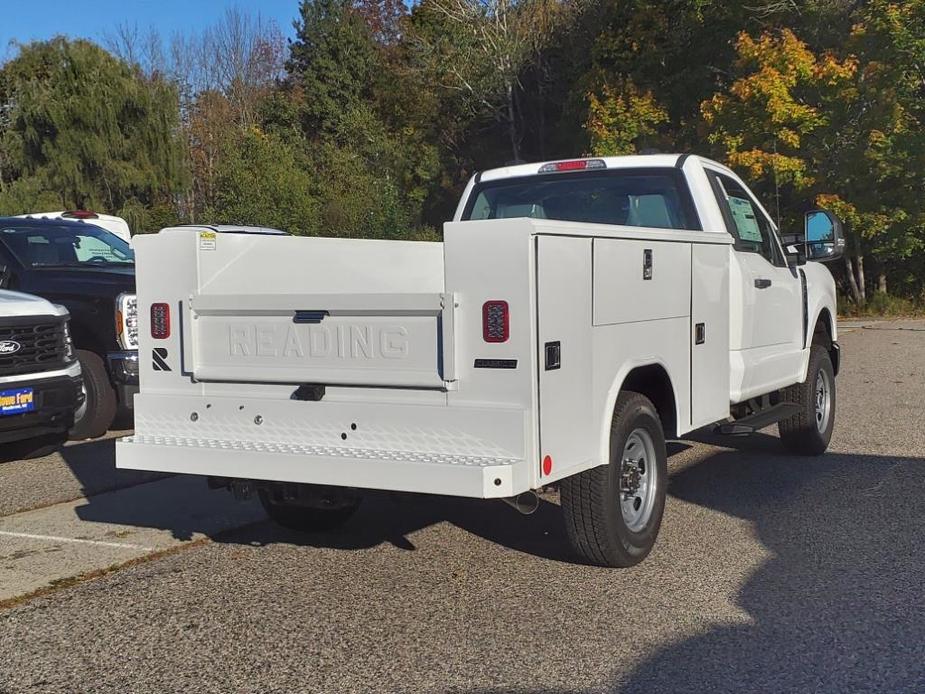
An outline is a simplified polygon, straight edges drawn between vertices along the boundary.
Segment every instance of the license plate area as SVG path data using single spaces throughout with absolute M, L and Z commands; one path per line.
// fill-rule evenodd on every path
M 0 416 L 10 416 L 35 411 L 35 401 L 34 390 L 30 387 L 12 389 L 0 390 Z

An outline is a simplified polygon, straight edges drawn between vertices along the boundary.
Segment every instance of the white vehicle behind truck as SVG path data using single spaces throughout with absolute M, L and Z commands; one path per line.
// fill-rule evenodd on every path
M 0 290 L 0 455 L 3 459 L 30 458 L 50 453 L 66 441 L 77 410 L 83 403 L 80 365 L 71 341 L 68 326 L 69 314 L 65 308 L 38 297 L 14 291 Z
M 633 566 L 650 552 L 660 526 L 668 479 L 665 441 L 711 425 L 728 434 L 745 434 L 777 423 L 784 446 L 801 455 L 824 453 L 835 422 L 835 377 L 839 367 L 834 282 L 826 267 L 810 260 L 836 258 L 844 245 L 839 221 L 823 210 L 807 214 L 807 237 L 785 250 L 773 221 L 739 177 L 717 163 L 693 155 L 653 155 L 520 165 L 482 173 L 471 180 L 441 243 L 209 234 L 207 229 L 136 237 L 141 383 L 135 404 L 136 434 L 117 443 L 118 467 L 202 475 L 243 495 L 255 490 L 272 518 L 289 527 L 316 530 L 338 526 L 356 510 L 365 489 L 502 499 L 527 512 L 536 505 L 535 490 L 558 484 L 568 536 L 584 560 L 606 566 Z
M 110 232 L 127 243 L 131 242 L 131 233 L 130 228 L 126 220 L 120 217 L 86 210 L 71 210 L 69 211 L 59 211 L 23 214 L 18 217 L 28 219 L 62 219 L 87 223 Z

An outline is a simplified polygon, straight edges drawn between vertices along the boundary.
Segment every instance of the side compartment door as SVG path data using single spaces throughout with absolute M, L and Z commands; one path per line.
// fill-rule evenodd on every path
M 557 236 L 537 236 L 537 303 L 539 410 L 539 479 L 541 485 L 566 476 L 568 469 L 593 459 L 598 441 L 592 420 L 591 380 L 592 376 L 591 341 L 592 239 Z M 549 456 L 551 469 L 542 462 Z

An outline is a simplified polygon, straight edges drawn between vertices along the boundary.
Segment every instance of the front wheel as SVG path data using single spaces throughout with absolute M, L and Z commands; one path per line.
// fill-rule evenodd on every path
M 81 367 L 85 400 L 75 413 L 75 421 L 70 433 L 71 440 L 81 440 L 103 436 L 109 428 L 115 416 L 117 404 L 116 394 L 110 382 L 104 362 L 100 356 L 87 350 L 76 350 Z
M 828 351 L 820 345 L 813 345 L 811 349 L 806 381 L 792 386 L 782 391 L 782 401 L 798 404 L 801 408 L 798 414 L 779 422 L 778 427 L 781 441 L 790 452 L 800 455 L 819 455 L 825 452 L 831 439 L 835 420 L 836 388 L 834 371 Z
M 637 564 L 649 554 L 657 538 L 664 509 L 667 484 L 667 456 L 663 430 L 657 411 L 649 399 L 639 393 L 625 392 L 618 397 L 611 426 L 609 464 L 591 469 L 565 479 L 560 485 L 562 506 L 568 537 L 574 549 L 587 562 L 601 566 L 628 567 Z

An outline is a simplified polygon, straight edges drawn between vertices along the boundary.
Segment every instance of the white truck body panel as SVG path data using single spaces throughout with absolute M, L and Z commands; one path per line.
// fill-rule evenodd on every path
M 808 299 L 802 300 L 797 272 L 735 249 L 713 196 L 705 163 L 693 156 L 681 163 L 703 231 L 519 218 L 460 222 L 476 180 L 471 181 L 442 243 L 430 243 L 221 234 L 185 229 L 135 238 L 141 347 L 141 391 L 135 402 L 136 435 L 116 443 L 118 467 L 216 476 L 492 498 L 513 496 L 610 461 L 609 437 L 615 402 L 626 381 L 642 369 L 667 375 L 672 411 L 662 416 L 674 437 L 728 417 L 731 405 L 803 379 L 809 354 L 806 331 L 826 310 L 834 317 L 834 283 L 822 266 L 805 265 Z M 493 343 L 483 339 L 482 306 L 491 300 L 508 302 L 508 339 Z M 148 310 L 153 302 L 170 305 L 172 331 L 167 339 L 151 338 Z M 677 156 L 607 158 L 607 168 L 676 166 Z M 536 164 L 484 173 L 482 181 L 537 174 Z M 294 399 L 302 386 L 325 387 L 321 400 Z M 770 291 L 756 287 L 755 279 L 771 279 Z
M 635 365 L 660 364 L 684 385 L 676 391 L 678 435 L 691 429 L 691 247 L 709 246 L 726 252 L 729 237 L 520 219 L 447 224 L 444 244 L 222 235 L 208 251 L 199 246 L 197 233 L 135 237 L 139 286 L 146 297 L 171 304 L 178 329 L 163 343 L 171 371 L 157 371 L 153 362 L 142 361 L 143 390 L 135 400 L 136 436 L 120 442 L 119 466 L 197 474 L 347 485 L 487 497 L 508 497 L 607 461 L 608 420 L 623 378 Z M 638 271 L 645 249 L 653 250 L 656 278 L 682 277 L 681 298 L 667 296 L 661 283 L 650 290 L 633 280 L 620 287 L 605 276 L 629 271 L 620 254 L 634 255 Z M 482 342 L 480 313 L 483 302 L 502 295 L 511 304 L 511 339 L 495 345 Z M 539 362 L 539 345 L 556 338 L 562 343 L 562 368 L 545 372 Z M 331 387 L 321 402 L 292 401 L 293 384 L 322 383 Z M 649 304 L 659 319 L 606 307 L 634 302 L 641 292 L 658 294 Z M 728 414 L 728 399 L 707 397 L 698 404 L 700 418 L 714 421 Z M 475 368 L 475 359 L 517 359 L 516 369 Z M 139 312 L 143 349 L 153 347 L 146 313 Z M 319 323 L 295 323 L 294 314 L 327 312 Z M 725 358 L 726 340 L 717 340 L 707 364 Z M 726 315 L 725 296 L 710 284 L 718 315 Z M 549 454 L 554 462 L 552 473 L 544 476 L 538 461 Z M 149 271 L 166 265 L 168 258 L 176 259 L 173 274 Z M 393 254 L 389 262 L 375 262 L 385 249 Z M 599 325 L 592 320 L 592 304 L 599 305 Z M 256 262 L 272 254 L 279 263 Z M 317 262 L 318 272 L 299 272 Z

